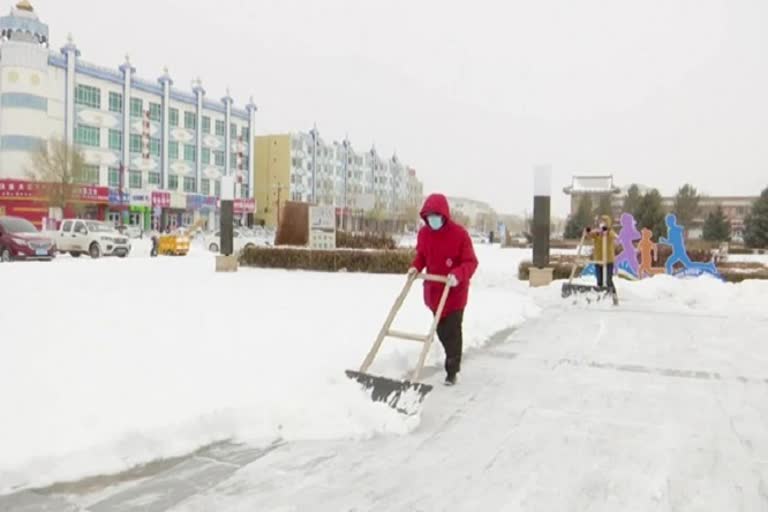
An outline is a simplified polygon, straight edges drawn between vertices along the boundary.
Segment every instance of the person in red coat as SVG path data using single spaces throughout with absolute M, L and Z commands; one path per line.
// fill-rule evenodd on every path
M 448 276 L 448 284 L 451 288 L 437 328 L 437 333 L 445 351 L 446 384 L 453 385 L 460 370 L 463 347 L 462 326 L 464 310 L 467 304 L 470 281 L 478 265 L 471 238 L 465 228 L 451 220 L 448 202 L 443 194 L 431 194 L 426 200 L 421 210 L 420 214 L 425 223 L 418 234 L 416 252 L 416 256 L 408 272 L 412 275 L 426 270 L 430 274 Z M 426 305 L 435 314 L 444 288 L 442 283 L 424 281 L 424 297 Z

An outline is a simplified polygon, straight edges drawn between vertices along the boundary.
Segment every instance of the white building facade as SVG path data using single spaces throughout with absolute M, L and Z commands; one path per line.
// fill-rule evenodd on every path
M 221 99 L 209 98 L 199 78 L 188 92 L 176 88 L 167 70 L 156 80 L 140 79 L 128 58 L 117 68 L 102 67 L 83 61 L 72 39 L 59 51 L 49 49 L 48 26 L 40 20 L 27 0 L 22 0 L 0 22 L 2 41 L 0 45 L 0 179 L 12 184 L 29 178 L 30 152 L 54 138 L 76 145 L 83 153 L 87 166 L 82 185 L 98 190 L 102 204 L 91 210 L 91 216 L 115 222 L 123 220 L 149 228 L 172 228 L 202 220 L 214 226 L 222 176 L 235 176 L 238 183 L 236 213 L 245 214 L 253 211 L 252 169 L 253 165 L 252 139 L 256 109 L 252 101 L 243 108 L 237 108 L 228 93 Z

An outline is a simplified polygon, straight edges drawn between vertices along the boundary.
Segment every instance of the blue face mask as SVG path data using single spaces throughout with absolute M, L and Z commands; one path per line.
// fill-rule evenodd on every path
M 433 214 L 427 216 L 427 222 L 431 229 L 438 230 L 443 227 L 444 223 L 443 217 L 439 215 Z

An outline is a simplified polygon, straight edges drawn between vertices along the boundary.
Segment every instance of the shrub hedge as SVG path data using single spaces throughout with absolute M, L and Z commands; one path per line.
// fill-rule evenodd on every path
M 397 244 L 391 236 L 385 234 L 369 233 L 358 234 L 341 231 L 336 231 L 336 244 L 337 248 L 363 249 L 370 249 L 393 250 L 397 248 Z
M 241 265 L 251 267 L 334 272 L 340 271 L 374 273 L 385 274 L 397 274 L 406 273 L 415 255 L 412 250 L 361 250 L 339 249 L 331 251 L 327 250 L 313 250 L 302 248 L 257 247 L 244 250 L 240 255 L 239 261 Z

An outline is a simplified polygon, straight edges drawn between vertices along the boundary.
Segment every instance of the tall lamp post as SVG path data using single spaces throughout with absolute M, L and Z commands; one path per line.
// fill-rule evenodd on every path
M 551 168 L 547 166 L 537 166 L 534 171 L 534 206 L 532 227 L 533 235 L 533 266 L 531 270 L 530 282 L 532 286 L 546 285 L 552 281 L 552 269 L 549 262 L 550 242 L 551 208 Z

